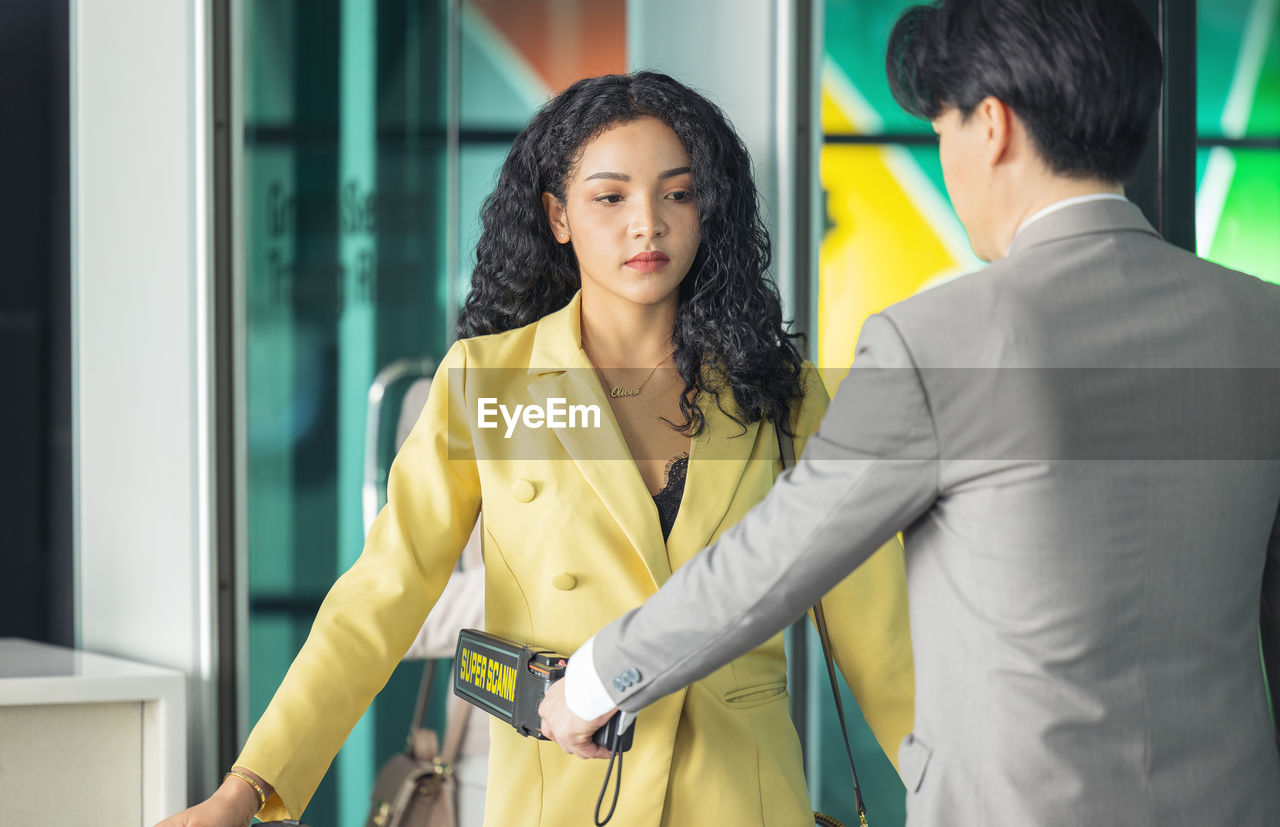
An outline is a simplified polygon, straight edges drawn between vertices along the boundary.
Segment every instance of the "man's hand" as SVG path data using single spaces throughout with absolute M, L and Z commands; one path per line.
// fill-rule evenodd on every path
M 550 685 L 539 707 L 542 734 L 554 741 L 567 753 L 583 758 L 609 758 L 610 751 L 596 744 L 591 740 L 594 733 L 606 723 L 616 710 L 611 710 L 596 719 L 588 721 L 579 717 L 569 709 L 565 700 L 564 679 Z

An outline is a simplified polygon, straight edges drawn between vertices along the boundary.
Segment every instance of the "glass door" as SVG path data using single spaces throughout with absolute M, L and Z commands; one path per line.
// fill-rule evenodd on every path
M 243 0 L 240 36 L 243 44 L 243 197 L 245 405 L 249 725 L 259 718 L 305 637 L 327 587 L 359 556 L 363 543 L 361 496 L 367 392 L 380 368 L 403 358 L 438 360 L 453 340 L 454 319 L 467 288 L 479 227 L 479 209 L 512 140 L 539 104 L 581 76 L 625 71 L 625 1 L 612 0 Z M 315 825 L 363 824 L 377 766 L 402 747 L 422 664 L 402 664 L 348 740 L 306 812 Z

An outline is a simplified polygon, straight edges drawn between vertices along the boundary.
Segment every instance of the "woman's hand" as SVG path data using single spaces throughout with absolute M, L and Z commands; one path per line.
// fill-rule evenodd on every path
M 256 792 L 241 779 L 231 776 L 225 778 L 221 786 L 206 800 L 160 822 L 156 827 L 248 827 L 259 808 L 259 798 Z

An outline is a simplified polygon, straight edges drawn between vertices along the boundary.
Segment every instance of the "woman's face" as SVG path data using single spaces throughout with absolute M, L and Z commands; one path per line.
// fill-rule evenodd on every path
M 677 300 L 679 285 L 690 269 L 700 241 L 699 211 L 694 199 L 690 158 L 675 133 L 657 118 L 645 117 L 607 130 L 586 145 L 566 187 L 566 198 L 563 204 L 548 193 L 542 197 L 553 231 L 560 243 L 572 243 L 579 266 L 584 293 L 599 291 L 642 306 Z

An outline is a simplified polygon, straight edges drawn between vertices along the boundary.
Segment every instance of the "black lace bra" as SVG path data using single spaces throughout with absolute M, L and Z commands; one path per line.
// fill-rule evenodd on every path
M 657 509 L 664 540 L 668 539 L 681 505 L 686 482 L 689 454 L 682 454 L 670 459 L 666 469 L 666 481 L 664 487 L 657 493 L 652 495 Z

